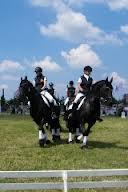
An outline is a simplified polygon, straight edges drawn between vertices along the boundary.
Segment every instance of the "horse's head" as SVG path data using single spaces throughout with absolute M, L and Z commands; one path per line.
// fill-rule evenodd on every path
M 113 79 L 112 77 L 110 81 L 109 82 L 108 78 L 107 76 L 106 80 L 102 80 L 94 84 L 94 88 L 96 84 L 96 88 L 99 90 L 99 94 L 101 102 L 107 105 L 111 105 L 112 103 L 112 97 L 113 99 L 112 92 L 113 88 L 112 83 Z
M 112 94 L 113 88 L 112 84 L 113 78 L 111 78 L 110 82 L 108 79 L 108 77 L 107 77 L 103 84 L 103 86 L 101 86 L 100 90 L 100 94 L 101 100 L 102 102 L 108 105 L 111 105 L 112 103 L 112 96 L 113 98 Z
M 17 92 L 18 92 L 17 97 L 18 98 L 22 100 L 22 98 L 29 97 L 31 93 L 33 86 L 31 82 L 27 80 L 27 75 L 23 80 L 21 77 L 21 81 Z

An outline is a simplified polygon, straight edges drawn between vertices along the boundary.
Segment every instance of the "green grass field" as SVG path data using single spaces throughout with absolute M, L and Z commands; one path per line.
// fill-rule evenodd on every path
M 109 117 L 105 118 L 102 123 L 96 123 L 92 130 L 93 130 L 89 137 L 89 149 L 85 150 L 80 150 L 80 144 L 67 144 L 66 141 L 68 137 L 68 133 L 66 129 L 65 124 L 61 118 L 62 129 L 63 129 L 61 134 L 62 142 L 48 146 L 50 147 L 40 148 L 38 144 L 38 130 L 36 125 L 29 116 L 16 116 L 6 115 L 8 116 L 1 115 L 0 118 L 0 170 L 46 170 L 69 169 L 89 169 L 112 168 L 128 168 L 128 119 L 114 118 Z M 116 189 L 110 190 L 69 190 L 72 192 L 78 191 L 80 192 L 87 191 L 85 192 L 106 191 L 104 192 L 113 191 L 119 191 L 124 192 L 128 191 L 128 189 Z M 48 133 L 49 140 L 51 138 L 50 133 Z

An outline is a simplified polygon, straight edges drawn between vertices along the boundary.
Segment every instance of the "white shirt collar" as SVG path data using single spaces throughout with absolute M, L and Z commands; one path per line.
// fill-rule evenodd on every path
M 89 76 L 88 75 L 84 74 L 84 76 L 87 80 L 88 82 Z

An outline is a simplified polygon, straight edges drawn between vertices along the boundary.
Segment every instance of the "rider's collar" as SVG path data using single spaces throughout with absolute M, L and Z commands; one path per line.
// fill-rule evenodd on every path
M 89 76 L 88 75 L 84 74 L 84 76 L 87 80 L 88 82 Z

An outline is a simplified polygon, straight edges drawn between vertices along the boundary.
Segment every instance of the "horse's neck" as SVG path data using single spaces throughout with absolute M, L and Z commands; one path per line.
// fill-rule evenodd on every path
M 104 81 L 102 80 L 96 83 L 92 86 L 92 91 L 91 91 L 94 96 L 96 97 L 100 97 L 100 90 L 104 83 Z
M 98 86 L 94 86 L 91 91 L 90 94 L 91 97 L 100 97 L 100 88 Z
M 28 99 L 31 103 L 33 105 L 37 105 L 37 103 L 41 98 L 41 97 L 34 87 L 32 88 L 31 89 L 29 96 L 28 94 Z

